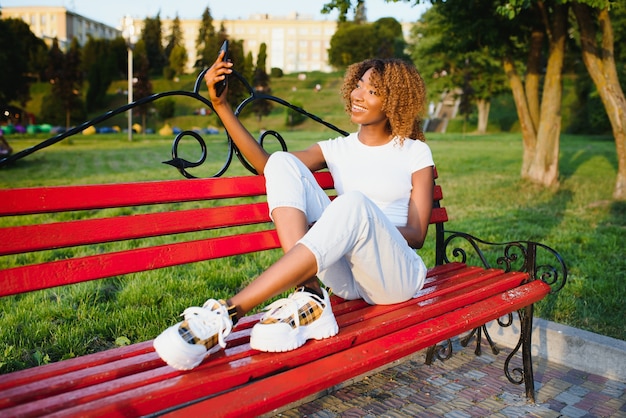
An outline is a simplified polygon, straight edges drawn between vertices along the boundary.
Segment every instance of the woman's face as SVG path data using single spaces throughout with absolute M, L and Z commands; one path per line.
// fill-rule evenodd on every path
M 351 104 L 351 121 L 362 126 L 375 125 L 382 124 L 386 126 L 388 118 L 382 109 L 383 105 L 383 101 L 377 90 L 371 83 L 372 69 L 368 69 L 361 78 L 350 94 Z

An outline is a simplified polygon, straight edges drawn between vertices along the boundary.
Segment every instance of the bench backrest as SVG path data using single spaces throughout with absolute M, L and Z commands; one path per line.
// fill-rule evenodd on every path
M 58 286 L 265 250 L 280 248 L 276 232 L 271 224 L 265 199 L 265 184 L 263 176 L 251 176 L 110 184 L 29 188 L 0 190 L 0 215 L 15 226 L 0 227 L 0 297 Z M 438 230 L 443 231 L 442 223 L 448 220 L 446 212 L 439 203 L 442 198 L 441 188 L 436 184 L 431 222 L 438 224 Z M 333 190 L 333 180 L 328 172 L 314 173 L 318 181 L 325 190 Z M 42 262 L 36 257 L 29 258 L 17 255 L 65 249 L 49 256 Z M 228 228 L 265 223 L 267 225 L 245 233 L 237 230 L 229 232 Z M 190 233 L 216 230 L 216 236 L 195 239 Z M 108 249 L 98 243 L 131 242 L 120 249 Z M 172 236 L 171 242 L 164 243 L 146 238 Z M 183 202 L 200 202 L 189 208 Z

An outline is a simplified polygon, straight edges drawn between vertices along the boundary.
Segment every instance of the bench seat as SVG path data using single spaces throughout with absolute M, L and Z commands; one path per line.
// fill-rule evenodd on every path
M 3 417 L 54 416 L 130 416 L 160 414 L 167 411 L 173 415 L 196 416 L 249 416 L 265 413 L 321 391 L 446 339 L 451 338 L 542 299 L 551 289 L 541 280 L 523 284 L 528 275 L 521 273 L 467 266 L 461 263 L 451 263 L 430 269 L 425 286 L 418 297 L 400 304 L 371 306 L 361 300 L 345 301 L 333 295 L 332 304 L 340 329 L 336 336 L 320 341 L 309 341 L 299 349 L 284 353 L 263 353 L 249 348 L 249 332 L 261 314 L 249 316 L 241 320 L 227 339 L 227 348 L 209 357 L 195 370 L 183 372 L 175 370 L 163 363 L 154 351 L 150 341 L 4 375 L 0 386 L 0 413 Z
M 519 319 L 520 340 L 507 358 L 504 371 L 510 383 L 524 384 L 528 400 L 535 401 L 531 350 L 533 304 L 564 286 L 568 272 L 560 255 L 548 246 L 528 240 L 492 244 L 465 233 L 444 230 L 448 218 L 441 187 L 435 183 L 430 224 L 434 227 L 435 265 L 429 270 L 425 285 L 417 297 L 401 304 L 372 306 L 361 300 L 348 301 L 332 296 L 331 303 L 341 331 L 336 336 L 318 341 L 309 341 L 299 349 L 283 353 L 263 353 L 249 348 L 250 329 L 260 319 L 260 313 L 242 318 L 227 339 L 227 348 L 209 357 L 196 369 L 180 372 L 168 366 L 155 354 L 151 340 L 1 375 L 0 382 L 0 417 L 171 416 L 254 416 L 273 411 L 427 348 L 427 365 L 435 357 L 442 359 L 438 344 L 464 333 L 480 336 L 485 323 L 506 316 L 500 325 L 511 326 L 514 312 Z M 197 133 L 187 130 L 173 140 L 172 159 L 164 162 L 177 168 L 186 180 L 139 181 L 130 183 L 77 185 L 0 190 L 0 298 L 36 291 L 233 256 L 239 256 L 281 248 L 268 213 L 264 177 L 257 175 L 222 177 L 235 155 L 250 172 L 256 174 L 229 137 L 226 162 L 213 178 L 199 179 L 186 170 L 200 166 L 206 159 L 206 143 Z M 211 104 L 199 91 L 205 74 L 201 71 L 192 92 L 161 92 L 117 109 L 0 161 L 0 167 L 80 132 L 126 110 L 171 95 L 191 96 L 210 108 Z M 252 89 L 242 76 L 234 73 L 251 95 L 237 107 L 236 114 L 255 100 L 272 100 L 314 120 L 343 135 L 348 133 L 283 100 Z M 180 139 L 190 134 L 201 147 L 201 159 L 195 162 L 178 157 Z M 334 183 L 329 172 L 315 172 L 318 183 L 333 199 Z M 498 269 L 493 269 L 481 246 L 505 250 L 496 258 Z M 260 144 L 268 134 L 287 150 L 284 140 L 276 131 L 265 131 L 259 140 Z M 520 350 L 523 366 L 510 371 L 509 362 Z

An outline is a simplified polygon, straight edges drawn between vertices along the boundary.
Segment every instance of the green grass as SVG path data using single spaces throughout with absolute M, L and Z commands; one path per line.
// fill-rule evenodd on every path
M 623 257 L 623 239 L 626 226 L 626 203 L 611 200 L 617 166 L 614 144 L 610 138 L 562 136 L 560 161 L 561 183 L 558 189 L 548 190 L 520 180 L 522 144 L 518 134 L 476 135 L 428 135 L 450 217 L 448 229 L 468 232 L 492 242 L 527 239 L 543 242 L 559 251 L 569 266 L 569 281 L 561 292 L 538 304 L 537 313 L 541 317 L 624 340 L 626 336 L 622 321 L 626 313 L 622 299 L 626 291 L 626 261 Z M 187 306 L 202 303 L 207 297 L 226 297 L 247 283 L 280 255 L 278 251 L 206 262 L 35 292 L 0 299 L 0 373 L 153 338 Z M 0 169 L 0 188 L 182 178 L 177 171 L 160 162 L 170 158 L 171 140 L 154 135 L 137 135 L 132 143 L 123 135 L 79 136 L 70 144 L 61 143 L 34 154 L 8 168 Z M 333 134 L 326 132 L 287 132 L 285 136 L 291 149 L 299 149 Z M 209 143 L 211 167 L 201 175 L 207 175 L 223 162 L 224 138 L 218 134 Z M 430 240 L 421 253 L 428 266 L 434 264 L 433 245 L 434 237 L 431 230 Z M 30 139 L 10 139 L 16 151 L 37 142 Z M 0 258 L 0 267 L 19 263 L 23 256 Z M 234 160 L 228 175 L 246 174 L 240 164 Z M 190 140 L 188 155 L 197 153 L 194 142 Z M 63 250 L 45 257 L 64 257 Z M 11 224 L 11 218 L 5 218 L 0 224 Z

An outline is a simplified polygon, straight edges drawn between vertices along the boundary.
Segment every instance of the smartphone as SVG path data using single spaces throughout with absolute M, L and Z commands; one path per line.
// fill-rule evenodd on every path
M 228 75 L 226 75 L 225 79 L 215 84 L 216 93 L 218 97 L 222 94 L 226 87 L 228 83 Z M 229 61 L 228 45 L 229 47 L 228 40 L 225 40 L 222 45 L 218 54 L 218 55 L 223 51 L 225 51 L 224 58 L 223 56 L 223 61 Z

